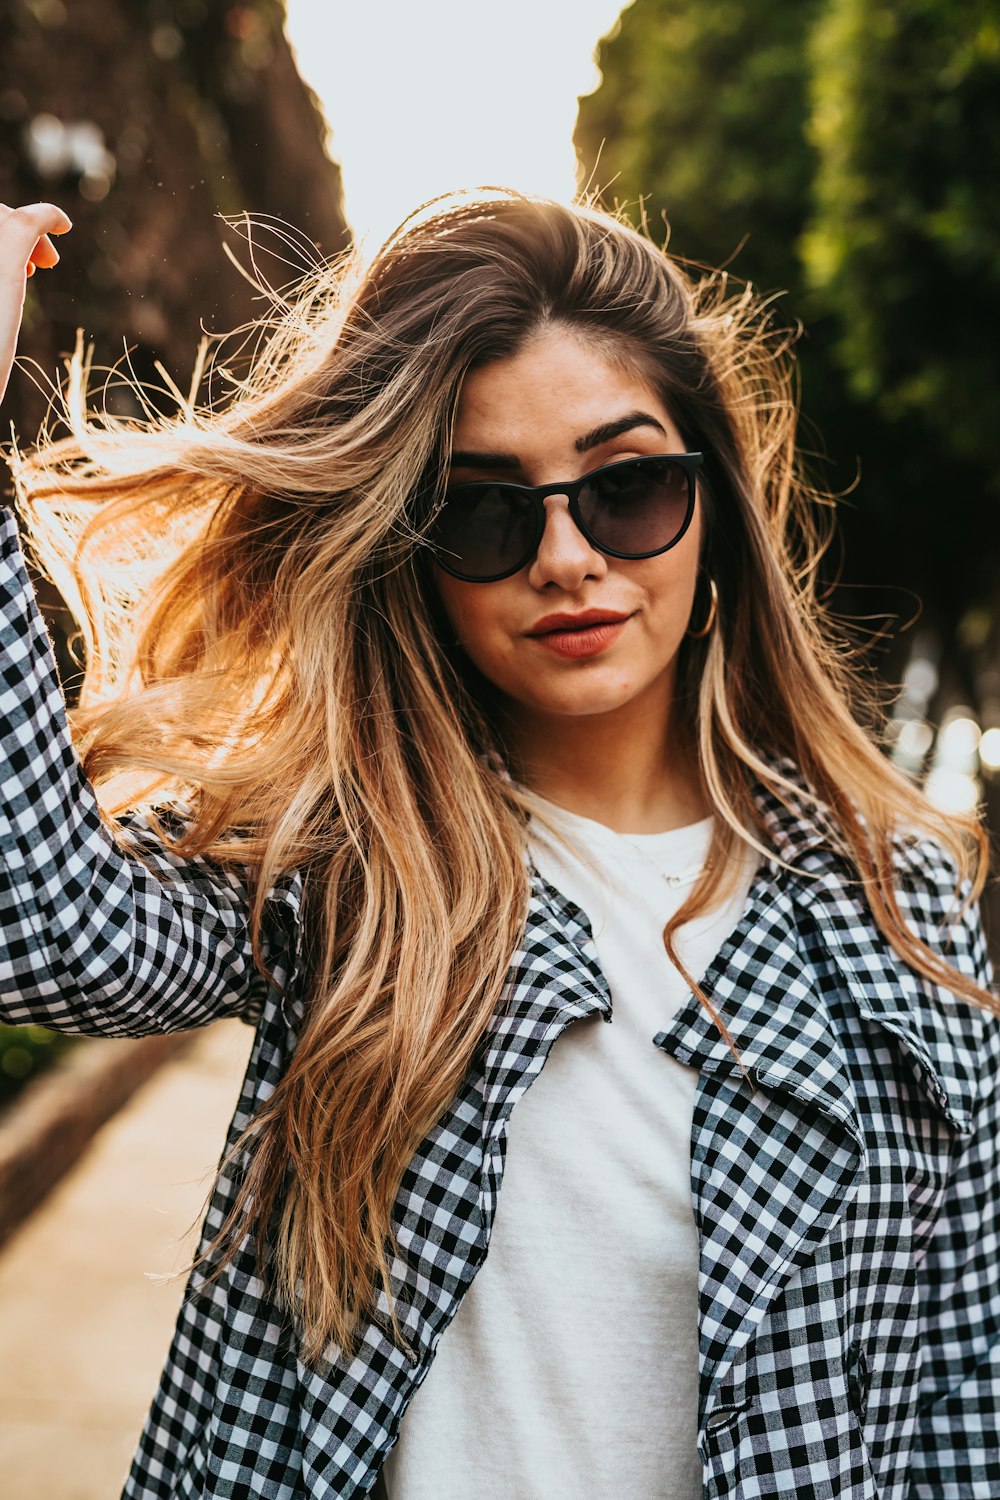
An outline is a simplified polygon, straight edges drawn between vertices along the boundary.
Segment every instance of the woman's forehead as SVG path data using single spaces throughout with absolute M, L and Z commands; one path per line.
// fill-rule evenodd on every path
M 604 339 L 587 341 L 585 333 L 555 329 L 531 340 L 515 354 L 485 363 L 466 374 L 456 414 L 454 450 L 473 449 L 508 455 L 538 434 L 548 433 L 580 451 L 596 445 L 606 428 L 636 416 L 647 418 L 647 425 L 665 438 L 676 439 L 677 429 L 662 399 L 643 373 L 623 359 L 610 358 Z M 638 430 L 639 421 L 630 424 Z

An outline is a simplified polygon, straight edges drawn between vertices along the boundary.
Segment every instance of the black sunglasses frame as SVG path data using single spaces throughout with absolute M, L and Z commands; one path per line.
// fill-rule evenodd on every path
M 499 489 L 513 492 L 530 500 L 535 519 L 535 533 L 530 548 L 516 565 L 487 576 L 468 576 L 444 560 L 444 548 L 432 542 L 436 564 L 450 575 L 465 582 L 486 583 L 501 581 L 520 571 L 535 555 L 542 540 L 546 518 L 544 499 L 551 495 L 566 495 L 570 514 L 576 526 L 591 546 L 605 555 L 624 560 L 641 560 L 665 553 L 681 541 L 693 519 L 696 497 L 696 475 L 704 460 L 702 452 L 677 454 L 653 454 L 616 461 L 593 470 L 576 480 L 531 487 L 500 481 L 474 481 L 457 485 L 446 491 L 442 510 L 453 493 L 467 494 Z M 638 553 L 620 551 L 604 546 L 587 527 L 580 513 L 579 496 L 584 487 L 597 477 L 628 465 L 639 465 L 668 460 L 684 471 L 688 486 L 687 508 L 683 522 L 676 535 L 663 546 Z

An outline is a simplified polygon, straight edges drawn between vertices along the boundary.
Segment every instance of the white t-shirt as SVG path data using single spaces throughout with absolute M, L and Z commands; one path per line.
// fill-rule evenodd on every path
M 511 1117 L 506 1163 L 488 1255 L 442 1339 L 434 1363 L 404 1416 L 400 1436 L 382 1471 L 390 1500 L 701 1500 L 702 1475 L 697 1443 L 698 1354 L 697 1333 L 698 1242 L 690 1188 L 690 1140 L 697 1075 L 652 1044 L 690 994 L 662 946 L 662 927 L 686 897 L 707 853 L 712 819 L 662 834 L 624 835 L 545 803 L 546 812 L 573 843 L 574 853 L 535 822 L 530 849 L 541 874 L 590 917 L 599 960 L 612 994 L 613 1023 L 594 1017 L 570 1023 Z M 724 907 L 680 929 L 677 948 L 693 977 L 699 980 L 740 918 L 758 858 L 749 848 L 742 858 L 740 891 Z

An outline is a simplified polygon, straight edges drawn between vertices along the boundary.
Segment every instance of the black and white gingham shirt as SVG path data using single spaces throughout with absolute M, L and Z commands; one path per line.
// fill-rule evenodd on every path
M 654 1044 L 699 1074 L 691 1141 L 691 1186 L 699 1239 L 699 1445 L 706 1497 L 792 1496 L 831 1500 L 996 1500 L 1000 1487 L 1000 1021 L 915 976 L 888 949 L 808 802 L 788 810 L 760 788 L 759 802 L 777 857 L 761 864 L 742 919 L 703 980 L 754 1080 L 751 1090 L 710 1018 L 693 995 Z M 331 1349 L 322 1369 L 302 1366 L 290 1330 L 258 1277 L 249 1243 L 215 1285 L 187 1298 L 123 1497 L 327 1500 L 370 1493 L 412 1394 L 431 1368 L 435 1349 L 485 1255 L 501 1183 L 508 1118 L 564 1028 L 581 1016 L 612 1014 L 584 915 L 536 876 L 526 931 L 483 1057 L 407 1169 L 396 1204 L 395 1290 L 408 1348 L 397 1348 L 373 1320 L 354 1359 Z M 230 1141 L 280 1079 L 300 1026 L 296 961 L 300 879 L 288 877 L 268 900 L 269 959 L 290 990 L 284 1006 L 253 970 L 247 938 L 247 895 L 239 879 L 204 860 L 179 860 L 135 819 L 128 858 L 109 839 L 71 746 L 48 640 L 35 606 L 9 512 L 0 516 L 0 990 L 3 1019 L 117 1036 L 193 1027 L 225 1014 L 255 1020 L 256 1038 Z M 946 951 L 952 871 L 934 843 L 899 845 L 899 895 L 910 924 L 935 950 Z M 977 918 L 953 927 L 952 959 L 985 983 L 989 966 Z M 233 1173 L 221 1176 L 205 1222 L 206 1242 L 221 1224 L 234 1195 Z

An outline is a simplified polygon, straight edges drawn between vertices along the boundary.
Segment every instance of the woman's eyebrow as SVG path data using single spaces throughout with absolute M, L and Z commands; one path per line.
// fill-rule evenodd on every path
M 653 426 L 666 438 L 667 434 L 661 422 L 651 415 L 640 411 L 636 411 L 622 418 L 600 425 L 575 441 L 576 452 L 583 453 L 615 438 L 639 426 Z
M 661 422 L 650 414 L 637 411 L 616 420 L 601 424 L 574 441 L 576 452 L 584 453 L 639 426 L 652 426 L 666 438 L 667 434 Z M 517 456 L 509 453 L 478 452 L 466 450 L 455 450 L 451 456 L 451 466 L 478 469 L 501 470 L 516 470 L 521 466 Z
M 495 470 L 500 469 L 515 470 L 520 468 L 520 461 L 515 455 L 498 453 L 463 451 L 456 450 L 451 453 L 450 463 L 452 467 L 464 467 Z

